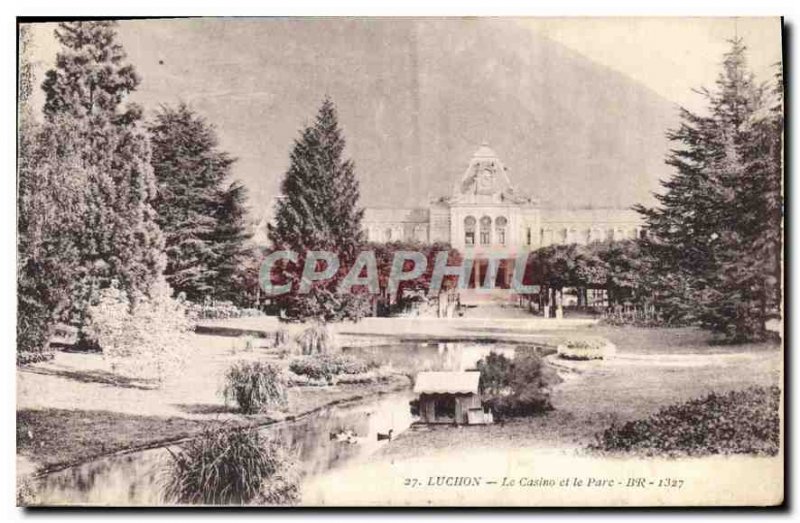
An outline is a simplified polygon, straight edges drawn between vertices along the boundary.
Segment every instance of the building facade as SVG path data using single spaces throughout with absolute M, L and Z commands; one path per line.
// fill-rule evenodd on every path
M 434 200 L 426 207 L 404 208 L 366 208 L 363 221 L 368 241 L 381 242 L 400 241 L 445 242 L 461 252 L 478 260 L 491 252 L 513 258 L 521 252 L 529 252 L 548 245 L 573 243 L 584 244 L 596 241 L 636 238 L 642 234 L 642 225 L 638 213 L 629 209 L 561 209 L 545 206 L 515 189 L 501 160 L 488 145 L 483 144 L 472 157 L 464 174 L 455 186 L 451 194 Z

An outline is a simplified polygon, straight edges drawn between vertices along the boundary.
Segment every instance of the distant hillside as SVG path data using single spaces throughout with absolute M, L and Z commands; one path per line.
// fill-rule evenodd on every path
M 235 172 L 255 190 L 257 215 L 274 195 L 287 165 L 289 151 L 299 129 L 311 119 L 326 91 L 335 99 L 361 184 L 363 205 L 420 205 L 426 198 L 449 193 L 479 143 L 487 140 L 509 168 L 512 181 L 550 207 L 625 207 L 648 199 L 658 180 L 669 172 L 662 162 L 667 149 L 665 130 L 676 122 L 676 107 L 641 85 L 523 27 L 512 20 L 496 19 L 305 20 L 263 19 L 259 21 L 189 21 L 144 35 L 125 28 L 126 46 L 145 80 L 137 97 L 150 107 L 175 97 L 173 93 L 201 89 L 211 93 L 188 99 L 218 125 L 225 146 L 240 159 Z M 234 37 L 249 42 L 233 55 L 223 43 Z M 156 65 L 153 47 L 165 65 Z M 215 75 L 196 76 L 205 68 Z

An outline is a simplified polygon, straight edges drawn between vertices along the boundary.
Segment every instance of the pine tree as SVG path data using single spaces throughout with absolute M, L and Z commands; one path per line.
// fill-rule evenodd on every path
M 236 285 L 238 268 L 247 252 L 249 235 L 246 228 L 246 190 L 240 183 L 230 181 L 232 166 L 235 160 L 219 149 L 215 128 L 184 103 L 175 108 L 163 106 L 150 126 L 153 168 L 158 184 L 158 195 L 154 204 L 158 215 L 159 224 L 165 236 L 167 263 L 165 274 L 169 283 L 176 291 L 185 293 L 188 299 L 199 302 L 208 297 L 236 300 L 240 289 Z
M 54 139 L 53 147 L 62 148 L 73 143 L 80 169 L 73 172 L 86 189 L 86 211 L 81 214 L 77 245 L 80 264 L 79 277 L 71 292 L 74 320 L 81 321 L 87 304 L 98 289 L 117 281 L 131 296 L 149 292 L 151 285 L 160 278 L 164 266 L 162 237 L 151 205 L 157 189 L 150 164 L 150 151 L 147 136 L 140 130 L 141 109 L 134 105 L 123 106 L 123 101 L 138 85 L 139 79 L 131 65 L 125 63 L 125 52 L 116 41 L 115 23 L 110 21 L 62 22 L 54 33 L 62 47 L 57 55 L 55 68 L 48 71 L 43 86 L 46 96 L 44 111 L 45 123 Z M 60 127 L 70 129 L 69 136 L 51 131 Z
M 246 210 L 247 192 L 246 188 L 238 182 L 232 182 L 218 193 L 218 205 L 215 213 L 216 225 L 212 235 L 216 254 L 216 267 L 212 283 L 216 297 L 242 305 L 250 305 L 248 293 L 252 291 L 249 279 L 252 273 L 249 269 L 253 256 L 257 256 L 250 242 L 252 235 L 249 229 Z
M 650 234 L 645 244 L 654 264 L 657 298 L 668 319 L 695 322 L 734 341 L 763 338 L 766 315 L 775 295 L 774 288 L 776 233 L 780 234 L 779 215 L 776 225 L 776 211 L 780 197 L 774 193 L 780 190 L 779 156 L 774 153 L 776 127 L 768 114 L 764 88 L 757 84 L 747 68 L 743 41 L 737 38 L 724 58 L 723 67 L 714 91 L 702 90 L 708 102 L 708 114 L 700 115 L 681 109 L 682 124 L 667 135 L 676 145 L 666 161 L 676 169 L 675 175 L 663 183 L 665 192 L 657 197 L 661 206 L 650 209 L 638 207 L 647 222 Z
M 368 306 L 363 295 L 339 295 L 335 289 L 337 278 L 314 286 L 311 293 L 300 295 L 295 292 L 307 251 L 324 250 L 335 252 L 339 258 L 341 275 L 351 265 L 363 240 L 362 225 L 363 210 L 358 206 L 359 188 L 352 161 L 343 157 L 345 141 L 339 128 L 336 110 L 332 100 L 325 98 L 313 124 L 305 129 L 296 141 L 290 156 L 290 166 L 282 183 L 282 197 L 278 200 L 274 224 L 269 225 L 268 234 L 274 248 L 280 250 L 293 250 L 300 255 L 299 263 L 288 266 L 282 276 L 293 284 L 293 292 L 281 297 L 281 303 L 289 319 L 319 318 L 326 320 L 339 320 L 345 318 L 358 318 L 367 312 Z

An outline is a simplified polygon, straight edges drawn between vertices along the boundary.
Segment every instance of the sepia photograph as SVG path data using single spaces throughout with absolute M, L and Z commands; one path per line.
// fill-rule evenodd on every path
M 777 507 L 785 503 L 784 234 L 784 19 L 780 17 L 300 17 L 16 18 L 16 504 L 20 507 Z

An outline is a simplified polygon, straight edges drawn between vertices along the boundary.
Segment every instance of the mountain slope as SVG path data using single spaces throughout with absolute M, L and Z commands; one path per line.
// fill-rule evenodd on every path
M 366 205 L 420 205 L 429 197 L 448 194 L 480 142 L 488 141 L 509 168 L 513 183 L 549 206 L 626 206 L 646 200 L 668 171 L 662 162 L 667 149 L 665 130 L 676 122 L 676 107 L 643 86 L 517 24 L 511 19 L 299 19 L 205 20 L 122 22 L 125 46 L 145 80 L 136 98 L 151 110 L 160 103 L 186 99 L 216 123 L 224 146 L 240 159 L 234 171 L 264 200 L 253 202 L 257 214 L 277 192 L 296 133 L 314 115 L 323 96 L 328 92 L 337 104 Z

